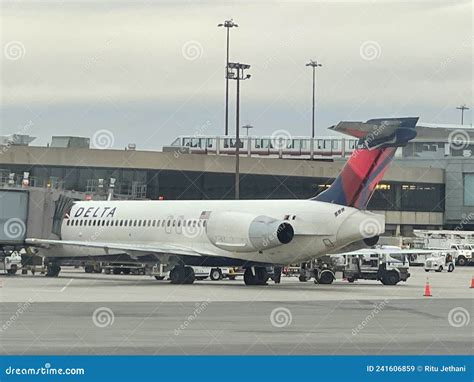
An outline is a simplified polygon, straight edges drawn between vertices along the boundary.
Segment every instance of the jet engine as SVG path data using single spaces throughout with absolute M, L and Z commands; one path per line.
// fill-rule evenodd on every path
M 229 212 L 212 212 L 209 217 L 206 230 L 207 236 L 213 245 L 224 250 L 239 252 L 247 252 L 260 251 L 276 247 L 281 245 L 290 243 L 294 236 L 294 229 L 290 223 L 267 216 L 263 215 L 257 215 L 248 213 L 227 211 Z

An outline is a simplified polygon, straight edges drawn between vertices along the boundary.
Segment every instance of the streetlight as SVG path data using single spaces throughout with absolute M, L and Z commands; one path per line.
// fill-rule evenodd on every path
M 253 127 L 254 126 L 248 124 L 241 127 L 244 129 L 246 129 L 246 135 L 248 138 L 249 134 L 249 129 L 252 129 Z
M 463 118 L 464 112 L 465 110 L 469 110 L 469 109 L 466 105 L 462 105 L 458 107 L 456 107 L 456 109 L 461 110 L 461 125 L 463 125 Z
M 226 28 L 226 85 L 225 108 L 225 134 L 227 137 L 228 133 L 228 85 L 229 55 L 229 32 L 230 28 L 239 26 L 236 23 L 235 24 L 231 18 L 230 20 L 226 20 L 222 23 L 218 24 L 218 27 L 222 27 Z
M 311 136 L 314 140 L 315 136 L 315 69 L 322 66 L 323 65 L 317 62 L 318 61 L 310 60 L 311 61 L 305 65 L 312 68 L 312 134 Z
M 235 149 L 236 160 L 235 183 L 235 198 L 237 201 L 240 197 L 239 192 L 239 160 L 240 138 L 239 120 L 240 116 L 240 81 L 248 79 L 251 77 L 250 74 L 244 74 L 244 70 L 250 69 L 250 65 L 246 64 L 236 63 L 229 63 L 228 66 L 229 71 L 228 74 L 229 78 L 237 81 L 236 98 L 236 136 Z

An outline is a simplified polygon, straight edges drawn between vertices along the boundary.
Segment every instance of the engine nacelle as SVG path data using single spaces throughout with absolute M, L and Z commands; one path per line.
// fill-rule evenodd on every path
M 234 212 L 212 212 L 208 220 L 206 232 L 208 237 L 212 244 L 219 248 L 230 251 L 241 252 L 247 252 L 260 251 L 276 247 L 291 242 L 294 236 L 294 231 L 292 225 L 285 221 L 279 220 L 263 215 L 258 216 L 250 213 Z

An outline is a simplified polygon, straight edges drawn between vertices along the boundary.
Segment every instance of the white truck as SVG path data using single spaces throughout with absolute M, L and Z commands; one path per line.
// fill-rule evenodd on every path
M 448 253 L 441 253 L 431 257 L 426 260 L 424 267 L 425 271 L 428 272 L 432 271 L 439 272 L 447 271 L 448 272 L 453 272 L 455 268 L 452 254 Z
M 358 251 L 335 255 L 330 256 L 340 258 L 336 262 L 336 270 L 342 271 L 344 277 L 351 283 L 359 279 L 370 280 L 377 280 L 386 285 L 396 285 L 401 281 L 406 282 L 410 276 L 409 269 L 409 263 L 405 254 L 389 249 L 375 248 L 377 249 L 362 249 Z
M 16 274 L 16 273 L 21 267 L 21 263 L 22 259 L 20 254 L 17 252 L 12 252 L 10 255 L 6 256 L 2 256 L 0 259 L 0 272 L 11 275 Z
M 474 253 L 474 231 L 442 230 L 414 230 L 415 235 L 421 242 L 424 249 L 448 249 L 455 250 L 454 258 L 456 263 L 460 266 L 466 265 L 474 260 L 473 251 Z

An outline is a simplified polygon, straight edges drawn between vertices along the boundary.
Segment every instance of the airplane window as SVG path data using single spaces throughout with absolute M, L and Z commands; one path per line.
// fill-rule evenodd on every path
M 155 218 L 152 222 L 152 226 L 155 227 L 156 226 L 156 222 Z
M 67 227 L 68 226 L 70 225 L 70 221 L 68 219 L 66 222 Z
M 169 228 L 171 224 L 171 220 L 168 220 L 167 225 Z
M 120 226 L 123 226 L 123 220 L 120 220 Z
M 167 221 L 163 220 L 162 223 L 162 227 L 166 226 L 165 225 L 165 222 Z
M 91 226 L 92 225 L 92 221 L 90 219 L 88 222 L 88 226 Z
M 175 227 L 176 221 L 174 220 L 173 219 L 172 226 Z
M 181 220 L 178 220 L 177 226 L 180 227 L 181 225 Z
M 138 227 L 141 227 L 142 225 L 142 220 L 138 220 Z
M 128 220 L 125 220 L 124 223 L 125 228 L 126 227 L 128 223 Z
M 201 227 L 201 222 L 202 221 L 198 220 L 197 225 L 199 227 Z
M 204 220 L 203 223 L 203 227 L 206 227 L 207 223 L 207 220 Z
M 137 220 L 134 220 L 133 226 L 136 227 L 137 225 Z
M 196 220 L 193 220 L 193 225 L 191 226 L 196 227 Z
M 149 220 L 148 225 L 149 227 L 152 226 L 152 220 Z

